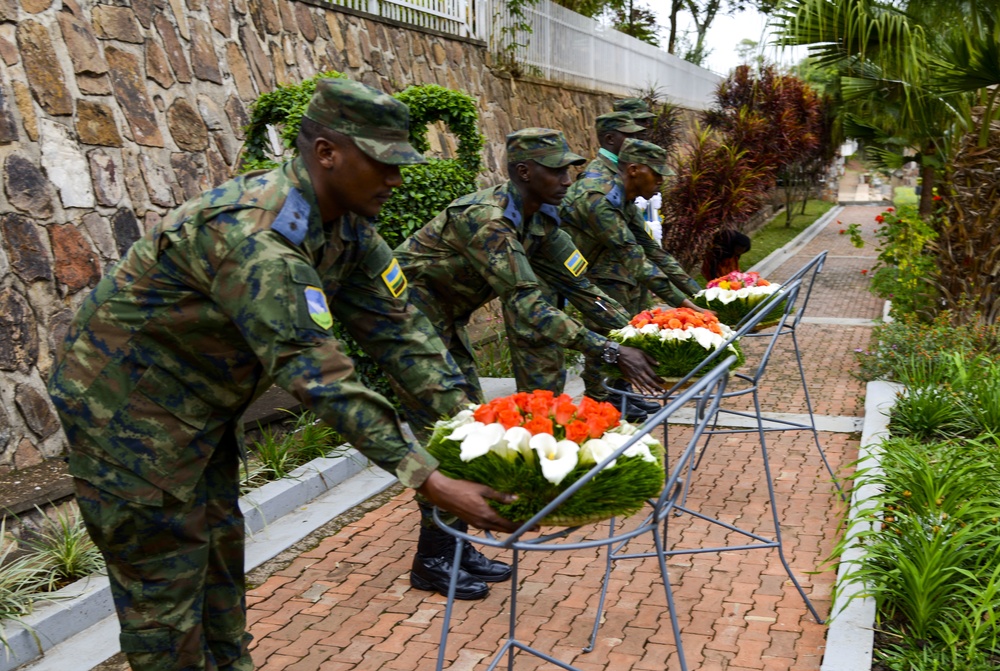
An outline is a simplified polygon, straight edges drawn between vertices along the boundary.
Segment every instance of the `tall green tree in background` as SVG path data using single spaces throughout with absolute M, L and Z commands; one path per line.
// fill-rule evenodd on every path
M 819 65 L 836 70 L 841 80 L 843 133 L 862 139 L 877 163 L 890 168 L 912 159 L 919 163 L 922 177 L 921 214 L 928 217 L 934 211 L 933 184 L 943 178 L 942 201 L 935 224 L 940 236 L 935 245 L 937 277 L 933 278 L 946 305 L 966 319 L 976 314 L 991 322 L 1000 318 L 1000 227 L 996 226 L 1000 196 L 1000 134 L 997 98 L 1000 87 L 1000 2 L 987 0 L 788 0 L 777 15 L 781 45 L 807 45 Z

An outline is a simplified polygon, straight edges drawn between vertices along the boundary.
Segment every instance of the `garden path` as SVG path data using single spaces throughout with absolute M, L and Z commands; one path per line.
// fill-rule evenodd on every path
M 247 594 L 254 660 L 261 671 L 433 669 L 445 598 L 410 588 L 407 573 L 417 537 L 418 515 L 410 493 L 404 492 L 303 552 Z M 817 671 L 824 649 L 825 627 L 814 622 L 786 575 L 774 550 L 676 556 L 669 565 L 689 668 L 705 671 Z M 603 561 L 596 552 L 531 553 L 522 564 L 519 629 L 524 640 L 583 670 L 679 669 L 655 560 L 619 562 L 614 570 L 607 614 L 595 651 L 581 653 L 592 625 Z M 833 418 L 857 418 L 862 412 L 863 383 L 854 378 L 853 350 L 867 346 L 872 321 L 881 315 L 881 303 L 868 294 L 866 272 L 874 262 L 873 220 L 878 207 L 851 206 L 770 277 L 779 282 L 823 249 L 830 251 L 800 332 L 813 404 L 822 426 L 833 426 Z M 822 615 L 828 615 L 834 571 L 823 564 L 838 538 L 842 507 L 808 432 L 769 434 L 769 444 L 786 552 L 796 574 Z M 713 443 L 691 489 L 692 506 L 768 536 L 773 532 L 758 450 L 752 437 L 733 435 Z M 504 636 L 510 590 L 501 584 L 482 602 L 457 602 L 447 657 L 453 670 L 485 669 Z M 780 344 L 762 385 L 765 412 L 803 413 L 804 399 L 789 350 Z M 823 446 L 834 467 L 847 474 L 858 449 L 858 435 L 852 429 L 820 432 Z M 684 518 L 671 523 L 671 535 L 681 546 L 695 547 L 724 539 L 724 529 Z M 839 230 L 851 223 L 860 223 L 868 246 L 856 250 Z M 517 669 L 553 668 L 523 654 L 517 658 Z M 670 429 L 681 440 L 689 428 Z M 748 347 L 763 347 L 762 338 Z

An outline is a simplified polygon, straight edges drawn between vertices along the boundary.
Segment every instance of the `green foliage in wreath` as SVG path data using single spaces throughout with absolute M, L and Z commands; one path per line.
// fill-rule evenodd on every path
M 693 339 L 683 340 L 662 340 L 655 334 L 642 334 L 625 340 L 613 332 L 609 338 L 627 346 L 639 348 L 657 360 L 658 364 L 655 368 L 656 374 L 668 378 L 680 378 L 685 376 L 706 358 L 711 353 Z M 733 370 L 745 364 L 745 357 L 738 342 L 733 342 L 729 347 L 729 352 L 715 361 L 720 362 L 731 353 L 737 356 L 737 362 L 732 366 Z M 609 376 L 620 377 L 621 373 L 617 367 L 605 366 L 605 371 Z M 707 366 L 702 372 L 707 373 L 712 370 L 712 366 Z
M 393 249 L 429 221 L 454 199 L 476 190 L 476 181 L 484 139 L 478 130 L 478 115 L 475 99 L 465 93 L 434 85 L 410 86 L 395 96 L 410 107 L 410 143 L 421 152 L 428 151 L 427 125 L 442 120 L 457 137 L 459 142 L 457 159 L 431 159 L 425 164 L 401 167 L 402 184 L 384 205 L 376 223 L 377 230 Z M 346 78 L 342 72 L 328 71 L 295 85 L 279 85 L 275 90 L 261 95 L 251 106 L 251 120 L 246 127 L 241 172 L 276 168 L 281 162 L 271 152 L 271 144 L 267 129 L 268 125 L 276 126 L 285 149 L 293 152 L 303 116 L 320 78 Z M 380 369 L 339 324 L 335 322 L 333 332 L 355 364 L 356 371 L 363 383 L 392 400 L 396 398 Z
M 510 462 L 493 451 L 465 463 L 460 459 L 461 448 L 459 443 L 445 438 L 453 429 L 438 427 L 427 445 L 428 451 L 439 460 L 439 470 L 450 477 L 485 484 L 500 492 L 517 493 L 517 500 L 510 503 L 488 501 L 499 515 L 516 523 L 529 520 L 550 502 L 593 468 L 594 463 L 580 463 L 556 486 L 544 478 L 536 462 L 530 464 L 519 458 Z M 657 458 L 655 464 L 637 456 L 619 458 L 615 465 L 591 480 L 543 521 L 544 525 L 571 526 L 617 517 L 627 517 L 642 509 L 647 500 L 658 496 L 663 486 L 662 448 L 658 446 L 649 449 Z

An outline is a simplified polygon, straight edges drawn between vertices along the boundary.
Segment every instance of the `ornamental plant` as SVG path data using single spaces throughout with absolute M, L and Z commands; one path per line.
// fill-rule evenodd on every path
M 486 484 L 499 491 L 517 494 L 518 499 L 512 503 L 489 502 L 500 515 L 512 521 L 527 521 L 577 480 L 627 442 L 640 429 L 623 421 L 613 405 L 585 397 L 576 405 L 568 395 L 539 390 L 531 393 L 521 392 L 467 408 L 451 419 L 437 422 L 427 450 L 440 462 L 440 470 L 448 476 Z M 543 524 L 570 526 L 631 514 L 641 509 L 646 500 L 659 494 L 664 483 L 663 448 L 655 439 L 644 436 L 619 457 L 610 462 L 600 474 L 588 482 L 553 514 L 543 519 Z
M 932 249 L 938 236 L 934 228 L 917 215 L 916 207 L 902 206 L 898 211 L 889 207 L 875 218 L 876 227 L 875 231 L 879 247 L 878 261 L 872 271 L 871 291 L 878 296 L 892 301 L 891 314 L 895 319 L 905 314 L 916 314 L 929 321 L 939 310 L 939 292 L 935 285 L 938 271 Z
M 711 280 L 705 289 L 696 293 L 692 300 L 697 306 L 713 310 L 723 324 L 734 327 L 759 304 L 780 289 L 781 285 L 771 283 L 754 272 L 745 273 L 734 271 L 722 277 Z M 780 314 L 780 306 L 771 312 Z
M 617 342 L 643 350 L 658 361 L 656 372 L 663 377 L 672 378 L 684 377 L 700 364 L 708 355 L 725 345 L 730 352 L 738 357 L 734 367 L 742 365 L 746 360 L 737 342 L 724 345 L 734 334 L 731 328 L 714 316 L 687 308 L 667 309 L 655 308 L 636 315 L 627 326 L 611 331 L 609 337 Z M 608 374 L 615 374 L 615 370 L 608 368 Z

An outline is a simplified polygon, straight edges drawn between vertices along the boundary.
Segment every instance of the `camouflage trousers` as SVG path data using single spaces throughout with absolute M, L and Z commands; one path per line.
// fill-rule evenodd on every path
M 165 494 L 162 507 L 137 504 L 113 495 L 81 479 L 75 479 L 77 498 L 87 529 L 106 560 L 115 606 L 121 626 L 120 642 L 133 671 L 251 671 L 254 667 L 247 647 L 253 636 L 246 632 L 244 561 L 244 521 L 238 505 L 239 488 L 237 452 L 219 446 L 189 502 L 183 502 Z

